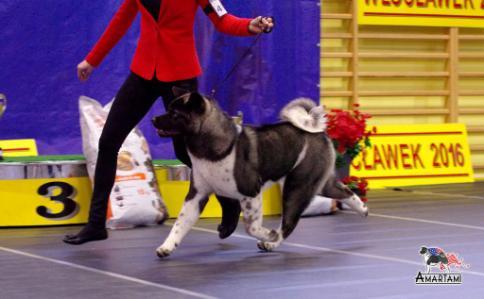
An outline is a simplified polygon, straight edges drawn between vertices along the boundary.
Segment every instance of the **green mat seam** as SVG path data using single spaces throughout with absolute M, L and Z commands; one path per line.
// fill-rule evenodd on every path
M 21 162 L 30 163 L 51 161 L 86 161 L 85 157 L 82 155 L 46 155 L 44 156 L 36 156 L 14 157 L 4 157 L 4 160 L 1 160 L 0 163 L 23 163 Z M 152 161 L 154 166 L 178 166 L 185 165 L 181 161 L 174 159 L 156 159 Z

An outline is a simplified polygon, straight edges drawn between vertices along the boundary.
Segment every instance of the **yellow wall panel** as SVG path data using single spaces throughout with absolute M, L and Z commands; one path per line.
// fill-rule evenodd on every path
M 403 79 L 393 78 L 359 78 L 359 88 L 362 90 L 441 90 L 446 88 L 446 82 L 439 78 L 407 78 Z M 393 71 L 399 71 L 398 69 Z
M 398 109 L 394 107 L 403 108 L 437 108 L 442 107 L 442 103 L 446 100 L 439 98 L 423 97 L 419 98 L 409 97 L 398 97 L 398 102 L 394 102 L 387 100 L 390 98 L 393 100 L 393 97 L 361 97 L 359 102 L 361 106 L 367 109 L 382 109 L 382 108 L 390 110 Z
M 465 123 L 469 129 L 469 140 L 471 146 L 476 177 L 484 178 L 484 110 L 484 28 L 466 28 L 399 26 L 353 25 L 353 0 L 323 0 L 321 12 L 321 52 L 323 57 L 326 52 L 354 53 L 357 64 L 353 65 L 351 55 L 343 58 L 321 58 L 321 102 L 329 109 L 333 108 L 346 109 L 354 102 L 361 104 L 361 110 L 386 111 L 389 115 L 374 115 L 370 124 L 426 124 L 452 122 Z M 357 81 L 353 82 L 352 77 L 326 77 L 324 72 L 336 72 L 356 73 Z M 407 115 L 390 115 L 399 109 L 405 109 Z M 376 91 L 386 93 L 379 96 L 363 94 Z M 344 38 L 327 38 L 336 34 L 345 34 Z M 439 113 L 421 113 L 428 110 Z M 385 76 L 389 73 L 393 73 L 391 77 Z M 342 97 L 341 92 L 348 93 Z M 357 91 L 353 98 L 353 91 Z
M 399 124 L 425 124 L 444 123 L 444 118 L 440 116 L 416 116 L 412 117 L 404 116 L 381 116 L 379 117 L 374 117 L 369 120 L 369 125 L 376 125 Z

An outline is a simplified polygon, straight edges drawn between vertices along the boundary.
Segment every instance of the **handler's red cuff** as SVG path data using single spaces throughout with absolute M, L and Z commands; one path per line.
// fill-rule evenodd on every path
M 250 29 L 250 23 L 252 20 L 253 19 L 249 19 L 247 23 L 247 31 L 250 36 L 254 36 L 259 34 L 255 32 L 252 32 Z
M 85 57 L 85 59 L 91 66 L 95 67 L 99 66 L 102 60 L 103 59 L 99 57 L 91 52 Z

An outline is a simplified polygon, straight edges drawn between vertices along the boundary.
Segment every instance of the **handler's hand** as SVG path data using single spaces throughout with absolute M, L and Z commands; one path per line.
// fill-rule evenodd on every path
M 251 20 L 250 24 L 249 25 L 249 31 L 254 34 L 259 34 L 263 32 L 267 33 L 271 32 L 274 26 L 273 18 L 269 17 L 264 17 L 260 16 Z
M 82 62 L 78 64 L 77 69 L 77 74 L 80 81 L 86 81 L 94 70 L 94 67 L 91 65 L 85 60 L 82 61 Z

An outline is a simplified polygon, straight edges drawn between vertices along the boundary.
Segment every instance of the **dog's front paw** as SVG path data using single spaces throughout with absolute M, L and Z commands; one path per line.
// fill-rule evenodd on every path
M 228 238 L 235 230 L 237 226 L 237 224 L 233 225 L 224 225 L 220 224 L 217 229 L 219 233 L 219 238 L 222 239 Z
M 261 250 L 263 251 L 270 252 L 278 246 L 278 243 L 276 242 L 270 242 L 262 241 L 258 241 L 257 243 L 257 247 Z
M 160 258 L 164 258 L 170 255 L 172 251 L 172 250 L 169 249 L 162 246 L 160 246 L 156 251 L 157 256 Z

